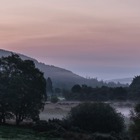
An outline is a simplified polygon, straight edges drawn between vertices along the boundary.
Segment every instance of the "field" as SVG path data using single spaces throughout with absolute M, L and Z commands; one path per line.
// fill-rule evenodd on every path
M 41 112 L 40 117 L 41 120 L 46 120 L 56 118 L 61 119 L 65 117 L 69 112 L 71 108 L 77 105 L 78 105 L 79 102 L 60 102 L 55 104 L 51 103 L 48 103 L 46 104 L 43 112 Z
M 81 102 L 70 102 L 66 101 L 68 102 L 60 102 L 55 104 L 49 103 L 46 104 L 43 112 L 41 112 L 40 116 L 41 120 L 46 120 L 55 118 L 62 119 L 68 114 L 71 108 L 79 104 Z M 115 108 L 116 108 L 117 111 L 123 114 L 125 118 L 129 118 L 130 113 L 130 109 L 131 111 L 134 105 L 133 103 L 123 102 L 124 103 L 118 102 L 114 102 L 116 103 L 108 103 L 110 104 Z
M 11 125 L 7 126 L 0 126 L 0 140 L 12 140 L 10 139 L 17 140 L 63 140 L 61 139 L 56 139 L 51 137 L 46 133 L 37 133 L 34 131 L 30 129 L 25 128 L 21 128 L 14 126 L 10 126 Z M 46 104 L 44 110 L 40 115 L 41 120 L 46 120 L 55 118 L 62 119 L 68 114 L 71 108 L 79 104 L 81 102 L 60 102 L 55 104 L 49 103 Z M 117 111 L 122 113 L 125 117 L 126 122 L 128 125 L 129 121 L 129 113 L 133 106 L 133 104 L 123 103 L 112 103 L 114 104 L 110 104 L 115 107 Z

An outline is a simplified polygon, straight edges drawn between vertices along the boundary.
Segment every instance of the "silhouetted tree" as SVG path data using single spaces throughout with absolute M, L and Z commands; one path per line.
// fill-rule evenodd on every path
M 59 88 L 55 88 L 55 95 L 58 96 L 62 96 L 62 90 Z
M 52 95 L 53 91 L 53 87 L 51 78 L 49 76 L 47 79 L 47 93 L 50 95 Z
M 57 96 L 52 96 L 51 99 L 52 104 L 53 103 L 57 103 L 59 100 Z
M 73 93 L 80 93 L 82 89 L 80 85 L 74 85 L 71 90 Z
M 17 55 L 13 54 L 10 56 L 6 57 L 2 57 L 0 60 L 0 69 L 1 75 L 5 75 L 6 79 L 5 80 L 5 89 L 1 87 L 0 88 L 0 89 L 5 97 L 6 95 L 6 105 L 10 106 L 10 111 L 6 109 L 8 111 L 15 115 L 17 125 L 21 122 L 26 119 L 32 119 L 34 120 L 39 118 L 39 113 L 41 109 L 43 109 L 45 103 L 46 95 L 46 81 L 44 77 L 42 72 L 40 72 L 40 70 L 36 68 L 34 62 L 30 60 L 23 60 Z M 0 81 L 0 85 L 2 84 Z
M 8 91 L 9 89 L 7 88 L 9 79 L 10 78 L 6 76 L 8 75 L 6 74 L 1 71 L 0 72 L 0 123 L 5 123 L 7 118 L 8 119 L 9 119 L 13 117 L 12 113 L 10 113 L 11 107 L 9 104 L 10 98 L 9 92 Z
M 65 94 L 63 94 L 67 100 L 73 100 L 90 101 L 102 101 L 115 100 L 119 100 L 123 101 L 127 100 L 128 88 L 126 87 L 115 87 L 113 88 L 105 86 L 99 87 L 94 88 L 86 85 L 81 85 L 83 86 L 78 85 L 74 85 L 71 90 L 71 92 L 65 92 Z
M 140 76 L 136 76 L 133 80 L 129 87 L 129 99 L 138 100 L 140 100 Z
M 113 91 L 112 94 L 112 99 L 115 100 L 127 100 L 127 95 L 128 97 L 127 93 L 128 95 L 127 89 L 122 87 L 115 87 L 117 88 L 113 88 L 112 91 Z

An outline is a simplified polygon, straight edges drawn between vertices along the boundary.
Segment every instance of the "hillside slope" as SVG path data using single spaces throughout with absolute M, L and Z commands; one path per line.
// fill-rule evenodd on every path
M 84 84 L 89 80 L 87 79 L 77 75 L 70 71 L 62 68 L 56 67 L 51 65 L 47 65 L 43 63 L 41 63 L 34 59 L 24 55 L 16 53 L 16 54 L 17 54 L 24 60 L 28 59 L 34 61 L 36 66 L 37 67 L 43 72 L 46 79 L 49 77 L 52 79 L 53 85 L 55 87 L 71 88 L 73 85 L 78 84 Z M 10 53 L 14 53 L 16 52 L 5 51 L 7 50 L 1 50 L 0 48 L 0 57 L 4 56 L 8 56 L 12 54 Z
M 126 85 L 116 84 L 112 82 L 111 81 L 106 83 L 102 81 L 98 81 L 97 79 L 87 79 L 76 74 L 75 74 L 72 72 L 68 70 L 58 67 L 50 65 L 47 65 L 43 63 L 41 63 L 34 59 L 24 55 L 9 51 L 0 49 L 0 57 L 4 56 L 8 56 L 12 54 L 10 53 L 14 53 L 17 54 L 24 60 L 28 59 L 34 61 L 35 64 L 37 68 L 38 68 L 43 72 L 46 79 L 49 77 L 51 78 L 53 83 L 53 87 L 55 88 L 59 87 L 60 88 L 66 88 L 70 89 L 73 85 L 78 84 L 82 85 L 85 84 L 89 86 L 95 87 L 99 86 L 97 87 L 106 86 L 114 87 L 121 86 L 128 86 Z

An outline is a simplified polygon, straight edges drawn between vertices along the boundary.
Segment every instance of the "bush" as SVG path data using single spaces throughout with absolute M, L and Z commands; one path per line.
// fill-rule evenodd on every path
M 40 120 L 35 123 L 37 124 L 34 124 L 33 129 L 34 130 L 40 132 L 42 132 L 47 131 L 47 127 L 48 125 L 47 121 L 43 120 Z
M 57 103 L 59 100 L 57 96 L 52 96 L 51 99 L 52 104 L 53 103 Z
M 33 127 L 33 131 L 34 130 L 38 132 L 44 132 L 46 136 L 48 136 L 51 137 L 49 136 L 56 137 L 60 137 L 65 133 L 65 129 L 62 127 L 61 123 L 62 122 L 56 119 L 52 119 L 54 120 L 44 121 L 42 120 L 37 122 Z
M 118 133 L 123 131 L 124 127 L 124 121 L 123 116 L 119 113 L 117 113 L 115 109 L 110 106 L 110 105 L 102 103 L 82 103 L 84 104 L 79 104 L 79 105 L 71 109 L 70 113 L 69 114 L 66 119 L 66 121 L 68 121 L 71 126 L 78 127 L 83 130 L 90 132 L 108 133 L 112 132 L 113 131 Z

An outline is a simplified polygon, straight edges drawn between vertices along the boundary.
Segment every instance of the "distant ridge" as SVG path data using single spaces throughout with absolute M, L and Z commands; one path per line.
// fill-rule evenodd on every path
M 129 77 L 131 78 L 127 78 L 115 79 L 109 80 L 106 82 L 111 82 L 118 83 L 118 82 L 122 84 L 131 84 L 133 79 L 134 78 Z
M 70 89 L 73 85 L 78 84 L 82 85 L 85 84 L 89 86 L 96 87 L 100 87 L 104 85 L 104 86 L 108 86 L 108 83 L 102 82 L 104 81 L 99 81 L 96 79 L 87 79 L 72 72 L 68 70 L 58 67 L 52 65 L 48 65 L 37 61 L 37 60 L 30 57 L 26 56 L 22 54 L 17 53 L 10 51 L 0 49 L 0 57 L 5 56 L 3 57 L 11 55 L 11 53 L 18 54 L 23 60 L 27 60 L 28 59 L 34 61 L 34 62 L 36 66 L 37 67 L 43 72 L 46 79 L 49 77 L 51 78 L 53 83 L 53 87 L 55 88 L 60 87 L 58 88 Z M 109 84 L 113 87 L 120 86 L 122 85 L 118 84 L 115 84 L 111 82 L 111 84 Z M 126 86 L 127 85 L 123 85 L 121 86 Z

